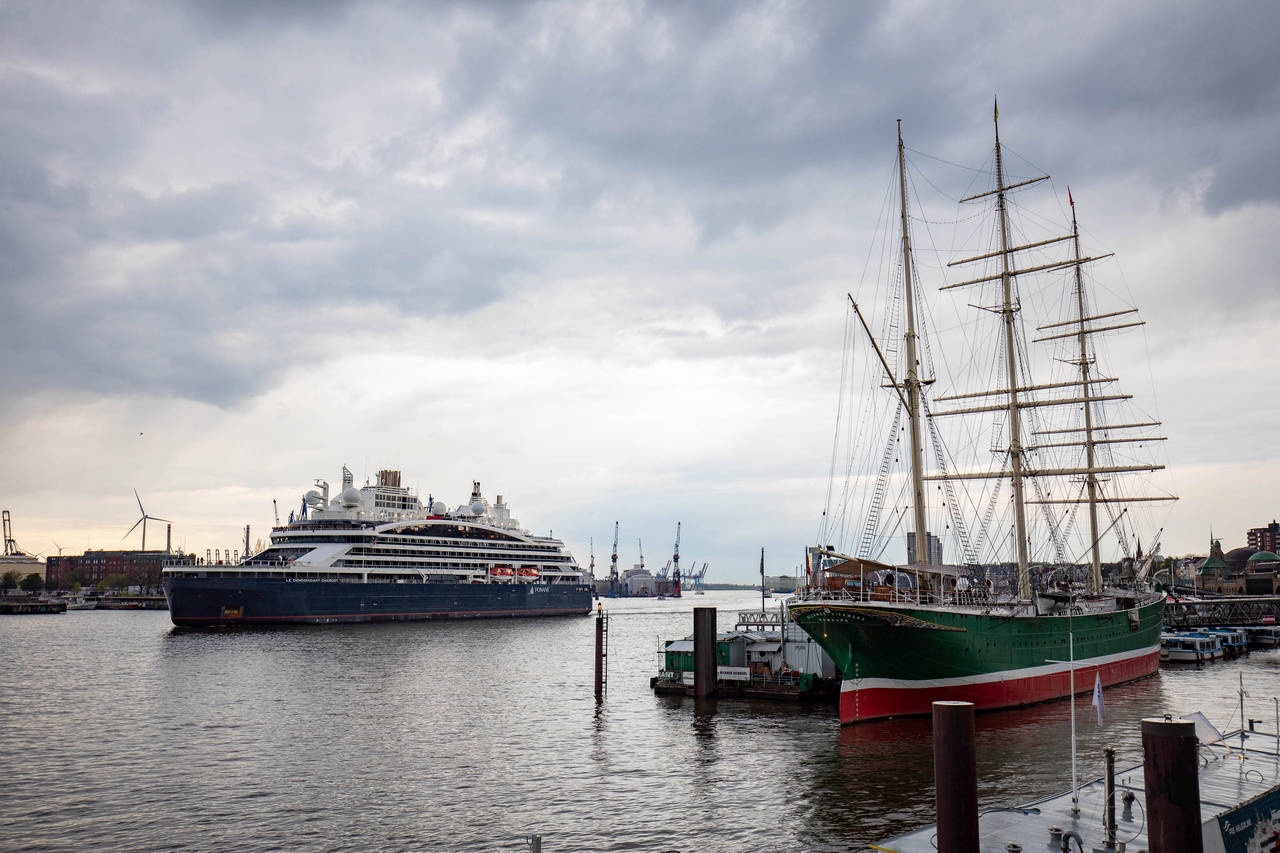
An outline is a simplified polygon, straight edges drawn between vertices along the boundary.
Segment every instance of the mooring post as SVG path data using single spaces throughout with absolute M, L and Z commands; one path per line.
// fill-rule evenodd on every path
M 1104 788 L 1105 792 L 1104 813 L 1104 849 L 1109 850 L 1115 850 L 1117 846 L 1115 807 L 1115 749 L 1107 746 L 1104 750 L 1105 771 Z
M 715 696 L 717 671 L 716 658 L 716 607 L 694 607 L 694 695 L 700 698 L 711 698 Z
M 937 825 L 937 848 L 940 853 L 975 853 L 979 850 L 977 779 L 973 702 L 935 701 L 932 705 Z
M 604 699 L 606 670 L 606 655 L 605 634 L 606 618 L 602 605 L 598 603 L 597 616 L 595 627 L 595 677 L 594 684 L 596 701 L 600 703 Z
M 1144 777 L 1149 827 L 1149 849 L 1166 853 L 1203 853 L 1203 843 L 1198 782 L 1197 740 L 1194 722 L 1165 718 L 1143 718 L 1141 726 L 1144 755 Z

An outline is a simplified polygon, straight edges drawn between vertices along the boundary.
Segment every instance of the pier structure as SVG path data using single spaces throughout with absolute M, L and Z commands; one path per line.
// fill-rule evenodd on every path
M 1166 626 L 1176 629 L 1223 625 L 1242 626 L 1280 625 L 1280 596 L 1231 596 L 1226 597 L 1198 599 L 1166 600 L 1163 612 L 1163 621 Z
M 1016 853 L 1023 851 L 1150 851 L 1161 853 L 1227 853 L 1274 849 L 1280 827 L 1280 735 L 1254 727 L 1260 720 L 1250 720 L 1247 730 L 1222 734 L 1196 719 L 1153 718 L 1142 720 L 1143 764 L 1116 772 L 1112 753 L 1107 756 L 1107 775 L 1070 791 L 1024 804 L 989 807 L 979 812 L 968 782 L 976 758 L 963 703 L 934 703 L 935 775 L 937 789 L 956 792 L 949 801 L 938 795 L 937 823 L 871 845 L 873 849 L 895 853 Z M 1116 796 L 1121 802 L 1120 814 L 1116 815 Z

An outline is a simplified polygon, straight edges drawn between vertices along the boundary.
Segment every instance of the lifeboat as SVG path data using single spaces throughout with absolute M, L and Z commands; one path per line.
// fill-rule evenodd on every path
M 515 572 L 511 566 L 503 565 L 494 565 L 489 570 L 490 577 L 499 579 L 510 578 L 514 576 Z
M 535 580 L 539 577 L 539 573 L 538 569 L 532 566 L 522 566 L 517 571 L 517 576 L 522 580 Z

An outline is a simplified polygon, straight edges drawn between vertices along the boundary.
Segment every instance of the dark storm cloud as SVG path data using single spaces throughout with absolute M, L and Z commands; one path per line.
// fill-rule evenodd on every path
M 709 268 L 699 301 L 733 329 L 759 329 L 787 303 L 782 282 L 806 286 L 785 263 L 754 277 L 733 268 L 735 241 L 772 235 L 830 199 L 877 193 L 899 116 L 914 148 L 972 164 L 986 151 L 991 99 L 999 94 L 1019 150 L 1068 181 L 1139 175 L 1172 192 L 1203 170 L 1205 209 L 1219 213 L 1280 198 L 1274 162 L 1278 107 L 1271 36 L 1280 24 L 1277 4 L 1246 4 L 1238 15 L 1210 7 L 1145 4 L 1025 10 L 1009 25 L 1003 4 L 925 5 L 805 3 L 430 4 L 201 2 L 178 8 L 133 4 L 11 7 L 0 45 L 19 60 L 0 79 L 0 262 L 10 307 L 0 319 L 7 387 L 64 387 L 174 394 L 224 404 L 263 391 L 295 360 L 317 356 L 323 337 L 358 331 L 354 304 L 398 318 L 464 316 L 540 282 L 550 259 L 586 250 L 625 260 L 628 225 L 688 218 L 697 230 L 693 254 L 657 259 L 677 272 Z M 657 280 L 650 285 L 654 302 L 685 298 Z M 601 227 L 600 205 L 615 211 L 608 230 Z

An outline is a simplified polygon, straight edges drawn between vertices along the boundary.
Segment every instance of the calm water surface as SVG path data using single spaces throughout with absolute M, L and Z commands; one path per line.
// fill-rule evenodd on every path
M 730 629 L 739 609 L 759 608 L 759 594 L 715 591 L 678 600 L 606 601 L 611 615 L 609 693 L 599 708 L 592 695 L 594 618 L 343 626 L 216 633 L 175 632 L 165 613 L 97 611 L 0 619 L 0 850 L 526 850 L 525 836 L 541 835 L 544 851 L 848 851 L 933 820 L 932 749 L 927 719 L 839 727 L 832 707 L 811 710 L 728 700 L 701 709 L 690 699 L 654 697 L 647 683 L 658 667 L 658 640 L 691 634 L 693 606 L 717 606 L 721 630 Z M 1239 675 L 1245 675 L 1246 713 L 1274 728 L 1274 696 L 1280 693 L 1280 652 L 1254 653 L 1248 660 L 1162 671 L 1156 678 L 1106 691 L 1106 723 L 1099 727 L 1087 696 L 1077 700 L 1081 779 L 1099 775 L 1103 745 L 1117 746 L 1119 767 L 1141 761 L 1138 721 L 1145 716 L 1201 710 L 1222 729 L 1239 727 Z M 1070 703 L 978 716 L 979 788 L 982 805 L 1015 804 L 1070 787 Z

